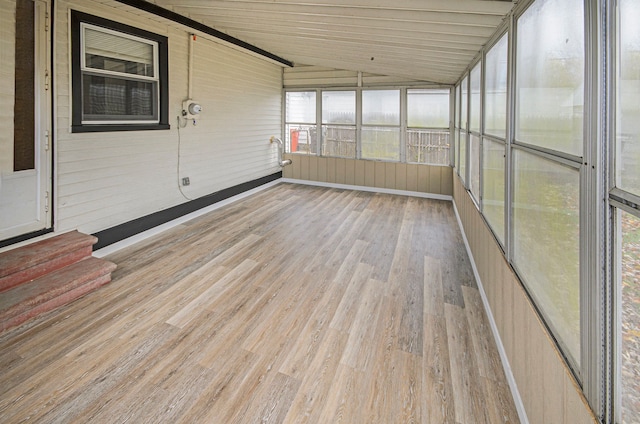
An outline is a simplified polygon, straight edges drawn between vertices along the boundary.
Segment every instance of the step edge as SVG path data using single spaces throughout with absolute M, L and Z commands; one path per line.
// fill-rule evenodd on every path
M 0 309 L 0 321 L 4 321 L 6 318 L 36 307 L 41 304 L 83 285 L 84 284 L 105 275 L 110 274 L 117 268 L 117 265 L 111 262 L 96 258 L 88 258 L 61 269 L 5 291 L 4 293 L 29 284 L 37 284 L 41 281 L 55 275 L 74 272 L 74 268 L 87 265 L 87 262 L 92 262 L 88 271 L 51 290 L 36 293 L 17 303 L 4 309 Z
M 0 277 L 0 294 L 20 285 L 27 283 L 50 273 L 52 273 L 86 259 L 91 257 L 91 246 L 86 246 L 79 249 L 70 251 L 63 255 L 50 258 L 46 261 L 35 264 L 32 266 L 17 270 L 14 272 Z M 47 268 L 48 264 L 52 267 Z
M 62 296 L 55 297 L 44 303 L 39 304 L 33 308 L 22 312 L 6 320 L 0 321 L 0 335 L 38 317 L 43 314 L 54 310 L 71 303 L 88 294 L 111 282 L 111 278 L 110 274 L 104 274 L 77 287 L 64 294 L 73 293 L 73 297 L 65 301 L 57 302 Z M 34 312 L 34 316 L 26 316 L 30 312 Z
M 71 252 L 95 245 L 98 240 L 95 236 L 78 232 L 79 231 L 75 230 L 43 240 L 0 253 L 0 278 L 4 277 L 49 261 L 56 258 L 61 257 Z M 15 265 L 10 265 L 14 258 L 23 252 L 32 251 L 45 244 L 52 244 L 55 248 L 56 244 L 51 240 L 59 240 L 61 245 L 57 248 L 51 249 L 51 253 L 42 255 L 35 256 L 34 258 L 19 262 Z M 71 241 L 62 242 L 62 240 L 71 238 Z

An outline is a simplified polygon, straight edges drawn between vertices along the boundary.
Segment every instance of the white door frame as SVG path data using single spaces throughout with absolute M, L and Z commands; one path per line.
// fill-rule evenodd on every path
M 51 228 L 52 220 L 51 194 L 52 190 L 51 121 L 52 104 L 50 71 L 51 61 L 51 34 L 49 22 L 50 0 L 34 0 L 34 43 L 34 81 L 35 85 L 34 96 L 35 112 L 34 110 L 35 139 L 34 169 L 14 172 L 3 171 L 0 177 L 0 242 L 27 234 Z

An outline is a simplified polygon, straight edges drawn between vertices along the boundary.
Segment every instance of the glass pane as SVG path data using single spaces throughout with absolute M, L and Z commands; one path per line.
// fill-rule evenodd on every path
M 640 219 L 628 213 L 621 211 L 619 217 L 622 238 L 621 261 L 621 330 L 620 375 L 621 379 L 620 384 L 621 389 L 620 396 L 622 409 L 621 413 L 622 423 L 640 423 Z
M 322 125 L 323 137 L 322 156 L 331 156 L 351 158 L 356 158 L 356 126 Z
M 466 76 L 461 83 L 461 102 L 460 100 L 461 108 L 461 121 L 460 128 L 467 131 L 468 108 L 467 109 L 468 93 L 468 79 Z
M 514 257 L 515 263 L 526 285 L 558 339 L 565 348 L 565 353 L 571 357 L 579 367 L 580 360 L 580 296 L 579 273 L 579 175 L 578 171 L 519 150 L 514 150 L 514 196 L 513 205 L 514 233 Z
M 469 104 L 470 112 L 470 131 L 480 132 L 480 115 L 481 95 L 480 91 L 481 79 L 481 62 L 478 62 L 471 71 L 470 76 L 470 106 Z
M 115 72 L 124 73 L 143 76 L 154 77 L 153 59 L 155 42 L 148 42 L 96 29 L 92 27 L 84 26 L 84 36 L 83 40 L 84 44 L 85 62 L 85 67 Z
M 96 121 L 149 120 L 158 120 L 157 83 L 85 74 L 83 78 L 83 121 Z
M 583 0 L 537 0 L 522 16 L 518 21 L 517 75 L 516 126 L 516 138 L 520 141 L 582 157 L 583 149 L 584 37 Z
M 355 91 L 324 91 L 322 94 L 322 124 L 347 124 L 356 125 L 356 95 Z
M 315 124 L 316 120 L 316 91 L 308 91 L 306 92 L 287 92 L 285 97 L 286 121 L 288 123 L 308 123 Z
M 482 201 L 483 213 L 497 237 L 504 245 L 504 231 L 505 225 L 504 214 L 505 198 L 504 200 L 505 188 L 505 145 L 486 138 L 483 141 L 483 170 Z
M 415 90 L 411 89 L 407 91 L 407 111 L 408 127 L 431 128 L 449 128 L 449 110 L 450 90 Z
M 455 118 L 454 122 L 455 127 L 460 128 L 460 107 L 461 109 L 460 100 L 460 85 L 455 86 Z
M 20 35 L 15 37 L 14 51 L 14 78 L 13 117 L 5 113 L 5 117 L 13 120 L 13 137 L 1 137 L 0 142 L 0 170 L 14 172 L 31 169 L 35 169 L 36 159 L 36 116 L 35 112 L 36 104 L 36 96 L 35 59 L 36 55 L 35 6 L 34 2 L 28 1 L 12 2 L 15 6 L 15 33 Z M 3 59 L 7 71 L 11 66 L 11 60 Z M 2 56 L 4 58 L 5 49 L 3 45 Z M 8 73 L 2 73 L 6 79 Z M 9 19 L 3 25 L 8 25 Z M 4 90 L 2 94 L 9 94 Z M 9 128 L 4 126 L 5 131 Z
M 485 122 L 484 133 L 505 139 L 506 137 L 507 86 L 508 54 L 508 38 L 506 33 L 489 51 L 486 56 L 485 69 L 485 112 L 484 116 Z
M 316 126 L 314 125 L 287 124 L 286 129 L 285 152 L 294 153 L 317 154 L 317 133 Z
M 362 158 L 369 159 L 395 160 L 399 160 L 400 134 L 399 129 L 386 127 L 370 127 L 362 129 Z
M 460 158 L 459 169 L 459 174 L 464 182 L 465 188 L 467 185 L 466 179 L 467 177 L 466 161 L 467 151 L 467 142 L 468 134 L 465 132 L 460 132 L 460 145 L 459 154 Z
M 620 9 L 619 50 L 617 84 L 617 122 L 616 126 L 617 150 L 617 160 L 616 165 L 617 179 L 616 183 L 618 187 L 640 196 L 640 104 L 638 100 L 640 96 L 640 31 L 637 26 L 640 21 L 640 2 L 628 0 L 621 0 L 619 4 Z
M 449 139 L 450 135 L 449 130 L 432 130 L 408 129 L 406 133 L 407 143 L 406 150 L 407 162 L 443 165 L 449 165 Z
M 470 137 L 470 149 L 469 166 L 470 190 L 476 201 L 480 201 L 480 139 L 478 136 L 471 134 Z
M 366 90 L 362 92 L 362 120 L 364 125 L 399 125 L 400 121 L 400 94 L 399 90 Z

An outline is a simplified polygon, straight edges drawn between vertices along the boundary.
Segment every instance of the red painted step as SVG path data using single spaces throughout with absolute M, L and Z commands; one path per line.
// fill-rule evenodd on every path
M 23 323 L 31 318 L 70 302 L 99 287 L 111 281 L 111 272 L 117 267 L 114 263 L 101 259 L 89 257 L 31 281 L 10 289 L 0 294 L 0 333 Z
M 91 256 L 92 252 L 92 247 L 97 241 L 97 237 L 80 233 L 76 231 L 66 233 L 1 253 L 0 254 L 0 292 L 4 291 L 76 262 Z

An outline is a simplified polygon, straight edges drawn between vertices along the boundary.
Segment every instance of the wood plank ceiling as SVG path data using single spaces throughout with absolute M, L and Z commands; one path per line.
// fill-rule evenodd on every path
M 488 0 L 208 0 L 148 0 L 153 3 L 202 23 L 289 60 L 298 65 L 311 65 L 408 78 L 447 84 L 454 83 L 503 21 L 516 2 Z

